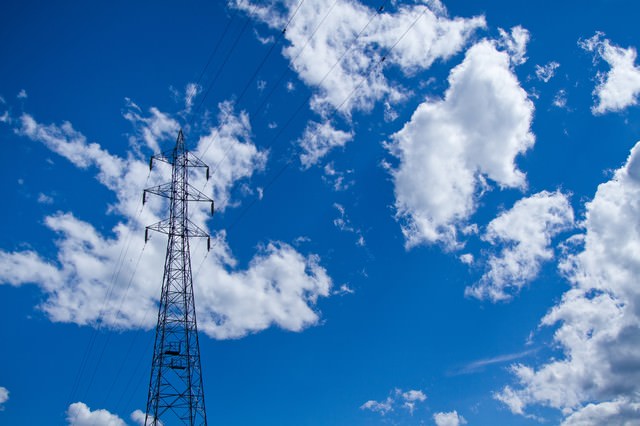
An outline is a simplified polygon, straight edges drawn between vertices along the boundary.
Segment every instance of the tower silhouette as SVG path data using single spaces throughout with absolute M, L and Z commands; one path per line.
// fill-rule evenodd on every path
M 209 180 L 209 167 L 186 149 L 182 130 L 180 130 L 173 150 L 151 157 L 149 166 L 151 171 L 155 159 L 172 165 L 172 181 L 143 191 L 143 205 L 149 193 L 169 198 L 169 218 L 147 227 L 145 231 L 145 243 L 149 237 L 149 231 L 155 231 L 169 235 L 168 239 L 163 277 L 146 411 L 145 425 L 171 425 L 176 424 L 207 425 L 192 276 L 189 237 L 207 237 L 207 248 L 210 249 L 210 236 L 191 221 L 188 215 L 188 206 L 190 201 L 211 202 L 211 215 L 214 209 L 213 201 L 188 183 L 190 168 L 205 168 Z

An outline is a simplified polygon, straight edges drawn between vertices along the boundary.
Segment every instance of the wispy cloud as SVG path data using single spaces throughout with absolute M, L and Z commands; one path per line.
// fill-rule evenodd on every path
M 453 371 L 449 375 L 454 376 L 472 374 L 480 372 L 486 367 L 498 364 L 502 364 L 526 357 L 538 351 L 540 349 L 532 349 L 526 351 L 508 354 L 500 355 L 493 357 L 473 361 L 459 369 Z

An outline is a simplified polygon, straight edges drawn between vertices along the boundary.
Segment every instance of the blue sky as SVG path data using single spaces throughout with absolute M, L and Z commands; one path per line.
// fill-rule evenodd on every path
M 0 251 L 0 424 L 137 425 L 144 415 L 166 239 L 157 234 L 144 245 L 144 227 L 167 215 L 160 199 L 141 206 L 142 189 L 166 181 L 169 170 L 160 166 L 148 173 L 148 156 L 171 147 L 183 127 L 189 148 L 213 168 L 210 182 L 195 174 L 191 182 L 216 200 L 217 214 L 208 219 L 205 207 L 192 209 L 193 220 L 212 234 L 214 243 L 208 255 L 202 240 L 191 244 L 207 412 L 210 425 L 630 425 L 640 419 L 640 294 L 636 280 L 640 271 L 640 174 L 639 119 L 640 67 L 636 59 L 638 4 L 628 0 L 577 2 L 393 2 L 296 0 L 261 2 L 5 2 L 0 13 L 0 135 L 4 203 Z

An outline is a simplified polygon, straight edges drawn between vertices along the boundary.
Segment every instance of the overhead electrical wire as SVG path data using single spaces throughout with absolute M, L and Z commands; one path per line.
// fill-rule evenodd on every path
M 135 276 L 142 258 L 146 245 L 144 245 L 137 260 L 129 280 L 126 287 L 125 292 L 122 297 L 120 304 L 114 315 L 115 321 L 122 311 L 122 306 L 130 288 Z M 113 334 L 109 333 L 103 346 L 99 356 L 96 362 L 96 364 L 86 389 L 91 389 L 94 380 L 97 372 L 100 365 L 105 352 L 109 344 L 112 335 Z
M 234 8 L 234 12 L 232 16 L 228 21 L 224 29 L 222 34 L 219 38 L 207 61 L 200 74 L 196 82 L 196 90 L 200 85 L 205 74 L 217 52 L 228 32 L 230 28 L 232 23 L 235 19 L 238 10 Z M 185 104 L 189 105 L 193 100 L 194 96 L 196 96 L 198 92 L 192 92 L 187 95 L 188 96 Z M 197 111 L 190 110 L 190 113 L 194 115 Z
M 349 45 L 325 74 L 317 85 L 320 87 L 337 66 L 351 50 L 356 44 L 362 35 L 370 25 L 375 17 L 383 11 L 388 0 L 385 0 L 376 10 L 371 16 L 367 22 L 356 35 Z M 274 146 L 286 128 L 288 128 L 304 107 L 305 107 L 315 93 L 311 92 L 298 106 L 294 112 L 287 120 L 283 126 L 279 126 L 277 134 L 273 137 L 269 146 Z M 290 70 L 286 69 L 282 74 L 267 96 L 257 108 L 254 112 L 254 117 L 265 105 L 268 100 Z M 379 61 L 367 72 L 359 84 L 350 93 L 340 105 L 340 107 L 352 97 L 356 90 L 360 88 L 374 69 L 381 62 Z M 292 161 L 290 158 L 285 164 L 268 183 L 263 189 L 263 192 L 270 187 L 284 172 L 288 168 Z M 258 200 L 258 198 L 254 198 L 250 203 L 239 215 L 236 219 L 227 229 L 232 229 L 237 223 Z M 299 57 L 315 35 L 319 27 L 318 25 L 314 30 L 309 38 L 291 62 L 292 66 Z M 415 24 L 420 17 L 424 14 L 425 10 L 402 35 L 400 39 L 393 45 L 392 50 Z M 225 156 L 219 161 L 218 165 L 220 164 L 237 140 L 235 140 L 229 146 L 225 152 Z M 336 2 L 334 2 L 331 7 L 328 13 L 324 15 L 321 24 L 326 19 Z M 337 107 L 328 117 L 332 117 L 338 111 Z M 230 197 L 228 195 L 226 202 Z
M 417 23 L 420 18 L 427 12 L 426 7 L 422 12 L 403 33 L 400 37 L 374 65 L 365 73 L 360 82 L 340 104 L 329 114 L 328 119 L 330 119 L 337 114 L 344 105 L 352 98 L 355 93 L 369 77 L 374 70 L 383 63 L 396 46 L 401 42 L 408 33 Z M 374 18 L 382 11 L 387 0 L 380 6 L 366 24 L 359 32 L 348 47 L 342 54 L 320 81 L 320 86 L 328 76 L 342 60 L 353 47 L 359 38 L 369 26 Z M 209 84 L 205 94 L 196 108 L 192 113 L 192 117 L 190 123 L 192 123 L 195 116 L 204 103 L 209 92 L 217 80 L 239 40 L 239 36 L 234 41 L 232 48 L 228 51 L 224 61 L 213 79 Z M 294 112 L 284 125 L 279 128 L 279 131 L 272 140 L 271 145 L 274 145 L 287 127 L 289 126 L 312 97 L 314 93 L 310 93 Z M 240 101 L 244 96 L 249 86 L 253 82 L 280 40 L 272 44 L 272 46 L 262 60 L 250 78 L 237 100 Z M 263 189 L 263 193 L 273 185 L 283 174 L 293 161 L 291 156 L 272 178 Z M 259 105 L 254 112 L 255 115 L 261 110 L 279 85 L 290 70 L 286 69 L 272 88 L 268 94 Z M 254 198 L 250 204 L 245 208 L 226 229 L 232 229 L 257 202 L 259 198 Z M 198 80 L 200 81 L 218 49 L 222 39 L 224 38 L 230 26 L 230 21 L 226 27 L 222 37 L 215 48 Z M 282 39 L 290 22 L 298 11 L 304 0 L 301 0 L 294 12 L 290 17 L 285 27 L 280 34 L 280 39 Z M 293 60 L 297 59 L 310 42 L 312 38 L 320 27 L 320 25 L 318 25 L 308 40 Z M 218 169 L 222 161 L 227 158 L 227 155 L 233 145 L 229 145 L 222 159 L 218 162 L 214 171 Z M 228 114 L 216 128 L 216 137 L 230 114 Z M 196 271 L 196 277 L 199 272 L 207 256 L 205 256 Z M 329 11 L 324 17 L 320 23 L 322 24 L 337 1 L 336 0 L 332 5 Z M 213 138 L 203 153 L 206 153 L 215 139 Z M 246 29 L 247 20 L 239 34 L 242 35 Z M 127 389 L 134 378 L 131 376 L 127 385 Z M 132 276 L 126 291 L 127 293 L 133 277 Z M 93 383 L 95 370 L 90 382 Z M 142 252 L 137 262 L 140 263 Z M 104 347 L 100 357 L 101 359 L 104 352 Z M 144 358 L 140 358 L 139 366 Z M 146 320 L 147 313 L 142 321 Z M 124 394 L 122 392 L 120 400 Z M 122 307 L 122 301 L 119 309 Z M 193 100 L 192 96 L 189 101 Z
M 387 49 L 385 54 L 380 57 L 376 63 L 371 66 L 368 71 L 361 79 L 359 83 L 339 105 L 326 117 L 328 121 L 339 112 L 342 107 L 346 104 L 367 80 L 373 71 L 384 63 L 391 53 L 424 15 L 428 9 L 424 8 L 422 12 L 417 16 L 390 48 Z M 263 189 L 262 194 L 263 198 L 267 189 L 273 185 L 283 174 L 293 161 L 293 157 L 290 157 Z M 310 99 L 313 94 L 310 94 L 298 107 L 294 113 L 280 129 L 279 133 L 272 139 L 272 145 L 283 132 L 285 128 L 289 126 L 293 120 L 301 110 L 305 103 Z M 233 229 L 237 224 L 257 202 L 260 199 L 255 197 L 226 229 Z M 381 12 L 383 7 L 378 8 L 378 13 Z M 321 81 L 324 81 L 328 74 L 327 73 Z M 336 62 L 329 72 L 338 64 Z
M 313 38 L 318 30 L 330 14 L 337 3 L 338 0 L 335 0 L 329 8 L 319 23 L 309 37 L 296 56 L 291 62 L 293 64 L 306 48 Z M 254 111 L 252 114 L 255 116 L 265 107 L 267 102 L 271 97 L 276 89 L 290 70 L 286 68 L 267 95 Z M 238 142 L 234 139 L 233 143 L 229 144 L 223 154 L 223 156 L 213 168 L 213 173 L 215 174 L 221 164 L 228 156 L 228 154 L 233 146 Z M 299 3 L 299 4 L 294 13 L 287 23 L 288 26 L 304 0 Z M 210 147 L 213 143 L 215 139 L 212 139 L 202 155 L 207 152 Z M 281 32 L 281 37 L 284 35 L 287 27 Z M 273 46 L 275 48 L 275 42 Z M 270 55 L 271 50 L 269 52 Z
M 68 400 L 72 400 L 80 385 L 80 379 L 84 376 L 86 367 L 88 369 L 88 361 L 96 343 L 99 331 L 105 324 L 100 321 L 94 329 L 84 353 L 78 371 L 74 380 Z M 125 244 L 121 249 L 110 283 L 101 308 L 98 314 L 98 321 L 101 317 L 110 299 L 118 279 L 131 242 L 131 231 L 127 227 L 128 233 Z M 206 72 L 228 32 L 237 13 L 236 10 L 224 29 L 200 74 L 196 86 L 199 85 Z M 245 24 L 233 43 L 232 47 L 226 54 L 225 59 L 212 80 L 209 85 L 208 90 L 213 86 L 249 23 L 251 17 L 247 17 Z M 89 387 L 93 382 L 95 374 L 103 356 L 106 345 L 105 344 L 91 376 Z M 208 93 L 204 93 L 206 94 L 193 112 L 194 117 L 204 102 Z M 194 93 L 188 94 L 187 103 L 192 102 Z M 127 293 L 133 279 L 134 272 L 127 287 Z M 137 222 L 142 212 L 141 208 L 136 219 Z M 144 251 L 143 247 L 139 257 L 138 264 Z M 150 172 L 145 183 L 145 188 L 149 178 Z
M 385 0 L 376 10 L 372 15 L 367 22 L 354 38 L 349 45 L 332 66 L 325 74 L 318 84 L 320 86 L 350 51 L 369 26 L 375 17 L 383 11 L 388 0 Z M 285 129 L 290 125 L 300 112 L 313 96 L 312 91 L 298 106 L 292 116 L 286 121 L 285 125 L 280 127 L 278 132 L 272 140 L 271 146 L 273 146 Z M 296 61 L 304 51 L 335 6 L 338 0 L 335 0 L 329 8 L 321 20 L 291 62 L 293 66 Z M 287 68 L 282 73 L 267 95 L 253 112 L 253 116 L 257 116 L 260 111 L 264 108 L 276 89 L 292 69 Z M 213 169 L 213 175 L 217 171 L 220 165 L 228 156 L 228 154 L 233 146 L 238 143 L 237 139 L 228 145 L 222 157 Z M 289 165 L 288 161 L 285 166 L 276 175 L 275 179 L 269 182 L 264 189 L 269 188 L 275 180 L 280 177 Z M 288 25 L 302 3 L 300 2 L 294 14 L 289 20 L 287 24 Z M 257 201 L 257 199 L 253 199 L 249 206 L 250 209 Z M 204 152 L 206 152 L 212 144 L 213 139 L 207 147 Z M 239 216 L 243 216 L 248 209 L 247 207 Z M 216 129 L 218 135 L 221 124 Z M 349 99 L 353 94 L 355 89 L 349 96 Z M 226 203 L 230 196 L 227 196 Z M 232 226 L 235 226 L 236 219 Z
M 191 110 L 192 116 L 189 124 L 191 125 L 195 116 L 206 100 L 209 93 L 215 84 L 245 31 L 251 19 L 251 14 L 248 15 L 242 28 L 235 38 L 231 47 L 227 52 L 222 63 L 219 67 L 213 78 L 209 83 L 204 95 L 196 107 Z M 84 370 L 94 346 L 98 332 L 102 324 L 100 324 L 94 331 L 89 344 L 86 350 L 68 400 L 71 400 L 79 385 L 79 380 L 84 374 Z M 196 83 L 196 90 L 230 28 L 231 24 L 237 13 L 236 10 L 224 29 L 222 34 L 204 66 Z M 258 74 L 275 48 L 278 43 L 274 43 L 260 63 L 245 86 L 238 100 L 242 99 L 251 84 L 255 79 Z M 123 264 L 122 262 L 112 277 L 112 283 L 109 288 L 99 315 L 104 311 L 113 291 L 113 290 Z M 104 345 L 95 367 L 91 376 L 89 388 L 93 382 L 98 367 L 101 361 L 108 343 L 109 336 L 107 336 L 107 343 Z M 300 0 L 293 14 L 291 15 L 281 33 L 281 37 L 286 32 L 286 28 L 297 13 L 304 0 Z M 144 251 L 143 247 L 133 273 L 125 291 L 125 297 L 129 290 L 142 255 Z M 119 258 L 125 259 L 130 242 L 131 236 L 129 233 L 129 240 L 126 245 L 124 256 L 120 253 Z M 187 95 L 186 103 L 188 104 L 193 101 L 194 94 L 193 92 Z M 124 300 L 124 296 L 116 313 L 119 316 Z M 196 273 L 198 273 L 206 258 L 206 255 L 197 270 Z M 142 210 L 142 208 L 138 215 L 138 220 Z
M 238 103 L 243 99 L 249 87 L 250 87 L 272 53 L 277 45 L 281 42 L 285 35 L 288 27 L 293 19 L 296 15 L 305 0 L 301 0 L 281 31 L 276 41 L 272 44 L 270 48 L 264 56 L 235 101 Z M 200 156 L 204 156 L 208 151 L 219 135 L 222 127 L 226 125 L 231 115 L 231 111 L 226 111 L 226 113 L 218 125 L 215 130 L 215 136 L 210 140 L 208 144 L 200 155 Z M 211 84 L 205 94 L 205 98 L 202 99 L 201 104 L 202 104 L 211 88 Z M 248 23 L 252 13 L 249 11 L 246 23 Z M 217 172 L 217 167 L 214 167 L 213 173 Z M 223 156 L 224 159 L 227 156 Z
M 104 323 L 100 321 L 110 299 L 121 271 L 131 243 L 132 237 L 131 229 L 127 227 L 127 234 L 124 245 L 122 245 L 116 262 L 115 267 L 108 284 L 106 293 L 97 317 L 98 324 L 94 328 L 82 358 L 68 397 L 69 401 L 73 400 L 75 394 L 79 388 L 80 379 L 83 375 L 98 334 Z M 134 222 L 138 223 L 144 207 L 140 201 L 138 205 L 140 208 Z M 150 177 L 150 171 L 145 181 L 144 186 L 146 186 Z

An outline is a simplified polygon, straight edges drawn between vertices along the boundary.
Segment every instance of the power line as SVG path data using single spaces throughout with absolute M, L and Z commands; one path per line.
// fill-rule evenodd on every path
M 234 20 L 237 14 L 237 9 L 234 9 L 234 12 L 230 20 L 229 19 L 222 34 L 211 53 L 207 61 L 200 74 L 196 83 L 196 91 L 199 86 L 204 76 L 206 71 L 211 63 L 217 52 L 222 42 L 226 36 L 230 28 L 231 24 Z M 197 92 L 188 93 L 188 97 L 185 104 L 189 105 L 192 100 L 194 96 L 196 96 Z M 189 111 L 193 114 L 195 114 L 194 110 Z
M 383 65 L 387 58 L 397 46 L 424 15 L 428 9 L 424 8 L 423 10 L 406 29 L 391 47 L 387 49 L 386 53 L 380 57 L 376 63 L 371 66 L 368 71 L 361 79 L 359 83 L 349 94 L 327 117 L 327 121 L 337 114 L 340 110 L 360 88 L 376 68 Z M 285 163 L 263 189 L 263 197 L 267 189 L 273 185 L 283 174 L 293 161 L 293 155 Z M 280 129 L 279 133 L 272 139 L 272 145 L 283 132 L 285 128 L 289 126 L 293 120 L 313 94 L 310 94 L 298 107 L 294 113 Z M 254 198 L 226 229 L 232 229 L 246 214 L 257 202 L 259 198 Z M 337 62 L 323 78 L 321 82 L 324 80 L 337 64 Z M 359 34 L 358 37 L 370 23 L 370 20 Z M 383 9 L 382 5 L 378 10 L 379 14 Z M 339 61 L 343 58 L 344 54 L 340 57 Z
M 100 319 L 112 294 L 119 276 L 131 243 L 132 235 L 131 229 L 127 226 L 127 235 L 125 244 L 121 247 L 109 285 L 101 308 L 98 312 L 97 320 L 101 320 Z M 85 373 L 91 353 L 96 343 L 98 333 L 105 323 L 100 321 L 93 331 L 82 358 L 68 398 L 69 402 L 72 400 L 80 385 L 80 379 Z M 237 14 L 236 8 L 230 20 L 229 20 L 210 55 L 197 80 L 196 87 L 197 88 L 226 36 Z M 243 29 L 230 50 L 227 54 L 225 62 L 221 66 L 219 72 L 209 86 L 210 89 L 235 47 Z M 194 93 L 189 93 L 186 102 L 189 103 L 193 100 Z M 134 270 L 125 293 L 128 291 L 135 274 Z M 204 101 L 204 97 L 202 101 L 195 111 L 191 110 L 193 115 L 197 112 Z M 143 209 L 142 205 L 135 222 L 137 222 L 141 215 Z M 96 369 L 100 362 L 104 349 L 103 350 L 96 365 Z M 144 185 L 146 188 L 150 175 L 150 171 Z M 95 375 L 95 370 L 89 383 L 92 383 Z M 119 313 L 123 302 L 122 300 L 118 312 Z M 144 251 L 143 246 L 139 259 Z M 245 25 L 249 22 L 247 18 Z
M 123 295 L 121 298 L 119 306 L 114 315 L 114 320 L 117 320 L 117 317 L 122 313 L 122 309 L 123 305 L 138 269 L 140 263 L 146 247 L 144 244 L 143 247 L 137 260 L 129 280 L 126 287 Z M 87 389 L 90 389 L 92 385 L 95 378 L 96 373 L 100 365 L 105 352 L 109 344 L 110 340 L 111 334 L 107 334 L 106 340 L 101 351 L 90 379 Z M 108 392 L 104 398 L 107 399 L 109 394 Z
M 346 50 L 344 51 L 333 65 L 325 74 L 318 85 L 321 85 L 335 68 L 343 59 L 356 43 L 369 26 L 375 17 L 383 11 L 388 0 L 384 0 L 384 2 L 377 8 L 375 13 L 371 16 L 363 28 L 359 31 Z M 305 42 L 291 62 L 292 66 L 304 51 L 337 3 L 337 0 L 335 0 L 329 8 L 319 23 Z M 291 70 L 290 68 L 286 68 L 272 87 L 267 95 L 253 112 L 253 116 L 257 116 L 260 111 L 264 108 L 276 89 Z M 310 93 L 306 99 L 299 105 L 294 113 L 287 121 L 285 125 L 281 127 L 276 135 L 272 140 L 272 145 L 300 112 L 312 97 L 313 93 Z M 214 168 L 213 174 L 218 170 L 220 165 L 227 157 L 232 147 L 237 144 L 237 140 L 233 140 L 227 147 L 223 155 Z M 230 114 L 229 112 L 216 129 L 216 138 L 220 129 Z M 304 0 L 302 0 L 287 23 L 288 26 L 300 7 Z M 278 178 L 290 164 L 288 162 L 283 169 L 277 173 Z M 204 152 L 205 154 L 209 148 L 215 139 L 215 137 L 208 145 Z M 250 205 L 253 206 L 257 201 L 255 198 Z M 284 35 L 286 28 L 280 34 Z M 229 195 L 225 201 L 229 200 Z M 240 215 L 244 216 L 244 212 Z M 352 92 L 349 97 L 354 93 Z
M 98 312 L 97 319 L 98 323 L 92 333 L 84 353 L 78 370 L 76 374 L 68 400 L 72 400 L 80 384 L 80 380 L 83 375 L 91 353 L 95 344 L 98 334 L 104 323 L 100 320 L 114 289 L 121 271 L 131 243 L 132 235 L 131 228 L 127 227 L 127 235 L 125 239 L 125 244 L 121 247 L 115 267 L 108 285 L 107 291 L 101 307 Z M 144 207 L 141 202 L 138 205 L 140 209 L 134 223 L 138 223 Z M 144 187 L 146 185 L 150 176 L 150 172 L 147 176 Z
M 241 37 L 244 33 L 249 23 L 249 17 L 247 17 L 240 31 L 236 37 L 230 49 L 228 50 L 222 63 L 218 70 L 209 84 L 202 98 L 195 109 L 193 114 L 189 122 L 189 126 L 192 124 L 197 112 L 198 112 L 208 97 L 209 93 L 219 77 L 221 73 L 228 61 L 231 55 L 235 49 Z
M 279 35 L 277 40 L 273 43 L 247 82 L 236 100 L 239 103 L 244 97 L 248 89 L 274 50 L 276 46 L 280 43 L 284 36 L 288 27 L 304 2 L 304 0 L 301 0 L 298 4 L 293 14 L 289 18 Z M 231 112 L 227 111 L 215 131 L 215 136 L 213 137 L 200 155 L 204 156 L 208 151 L 219 135 L 221 128 L 228 122 Z M 220 164 L 226 157 L 230 148 L 228 148 L 223 157 L 213 169 L 213 174 L 217 171 Z M 247 22 L 248 23 L 252 13 L 248 13 Z M 256 5 L 254 5 L 255 10 Z

